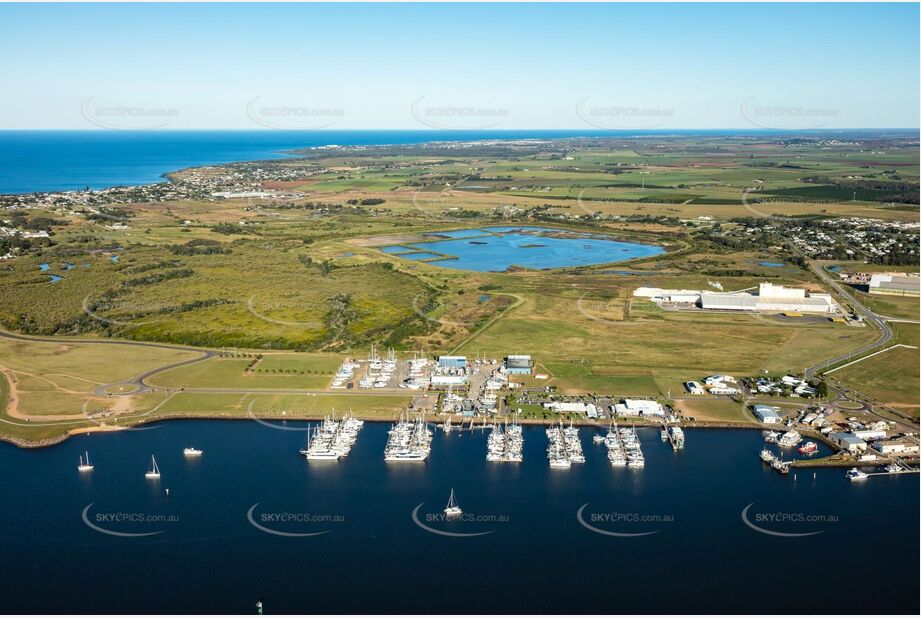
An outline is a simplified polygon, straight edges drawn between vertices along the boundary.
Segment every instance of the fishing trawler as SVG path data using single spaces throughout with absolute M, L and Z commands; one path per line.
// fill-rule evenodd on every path
M 453 488 L 452 488 L 446 508 L 444 509 L 444 513 L 448 518 L 452 518 L 459 517 L 463 512 L 459 506 L 456 501 L 454 492 Z
M 149 470 L 145 474 L 145 478 L 155 480 L 160 479 L 161 475 L 156 461 L 154 456 L 152 454 L 151 459 L 151 466 Z
M 84 456 L 80 456 L 78 468 L 78 472 L 89 472 L 93 470 L 94 466 L 90 462 L 88 454 L 88 450 Z
M 768 449 L 763 449 L 760 453 L 760 458 L 764 463 L 771 464 L 776 458 L 774 454 Z

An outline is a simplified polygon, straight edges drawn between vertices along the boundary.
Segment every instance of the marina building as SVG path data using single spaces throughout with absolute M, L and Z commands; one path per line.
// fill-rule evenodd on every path
M 467 360 L 465 356 L 439 356 L 437 363 L 439 368 L 446 369 L 465 369 L 467 366 Z
M 621 403 L 615 404 L 614 409 L 615 414 L 622 416 L 665 416 L 665 411 L 661 404 L 652 400 L 624 399 Z
M 782 419 L 779 407 L 766 405 L 757 404 L 752 406 L 753 411 L 755 415 L 762 423 L 773 424 L 780 423 Z
M 530 355 L 509 355 L 505 357 L 504 362 L 506 372 L 510 374 L 522 374 L 527 375 L 531 373 L 533 364 Z
M 873 294 L 907 296 L 919 296 L 919 291 L 921 291 L 921 277 L 897 273 L 876 273 L 871 276 L 869 283 L 869 292 Z
M 846 432 L 836 432 L 828 434 L 829 439 L 841 449 L 850 453 L 863 452 L 867 450 L 868 446 L 866 442 L 852 433 Z

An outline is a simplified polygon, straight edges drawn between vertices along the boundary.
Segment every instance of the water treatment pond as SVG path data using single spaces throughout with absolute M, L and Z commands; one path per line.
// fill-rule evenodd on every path
M 428 263 L 449 268 L 482 272 L 503 272 L 514 266 L 536 269 L 546 269 L 620 262 L 636 258 L 653 256 L 663 253 L 664 249 L 655 245 L 617 241 L 604 237 L 539 226 L 499 226 L 470 230 L 460 230 L 428 234 L 443 240 L 384 247 L 383 251 L 408 259 L 421 259 L 419 254 L 399 255 L 407 252 L 420 251 L 442 258 Z

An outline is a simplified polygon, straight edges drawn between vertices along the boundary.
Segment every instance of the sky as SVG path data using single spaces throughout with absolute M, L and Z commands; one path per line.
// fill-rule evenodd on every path
M 919 124 L 919 6 L 915 4 L 260 4 L 0 4 L 0 129 L 431 129 L 529 129 L 916 128 Z

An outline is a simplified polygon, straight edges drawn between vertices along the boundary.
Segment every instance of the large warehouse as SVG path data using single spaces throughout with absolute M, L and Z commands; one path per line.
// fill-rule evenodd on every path
M 909 296 L 919 296 L 919 291 L 921 291 L 921 277 L 895 273 L 877 273 L 872 275 L 869 284 L 869 292 L 872 294 L 879 294 Z
M 811 313 L 835 313 L 839 310 L 837 305 L 829 294 L 819 293 L 809 293 L 803 288 L 789 288 L 769 283 L 762 283 L 759 287 L 758 295 L 743 292 L 729 293 L 701 292 L 699 304 L 701 308 L 713 310 L 800 312 Z

